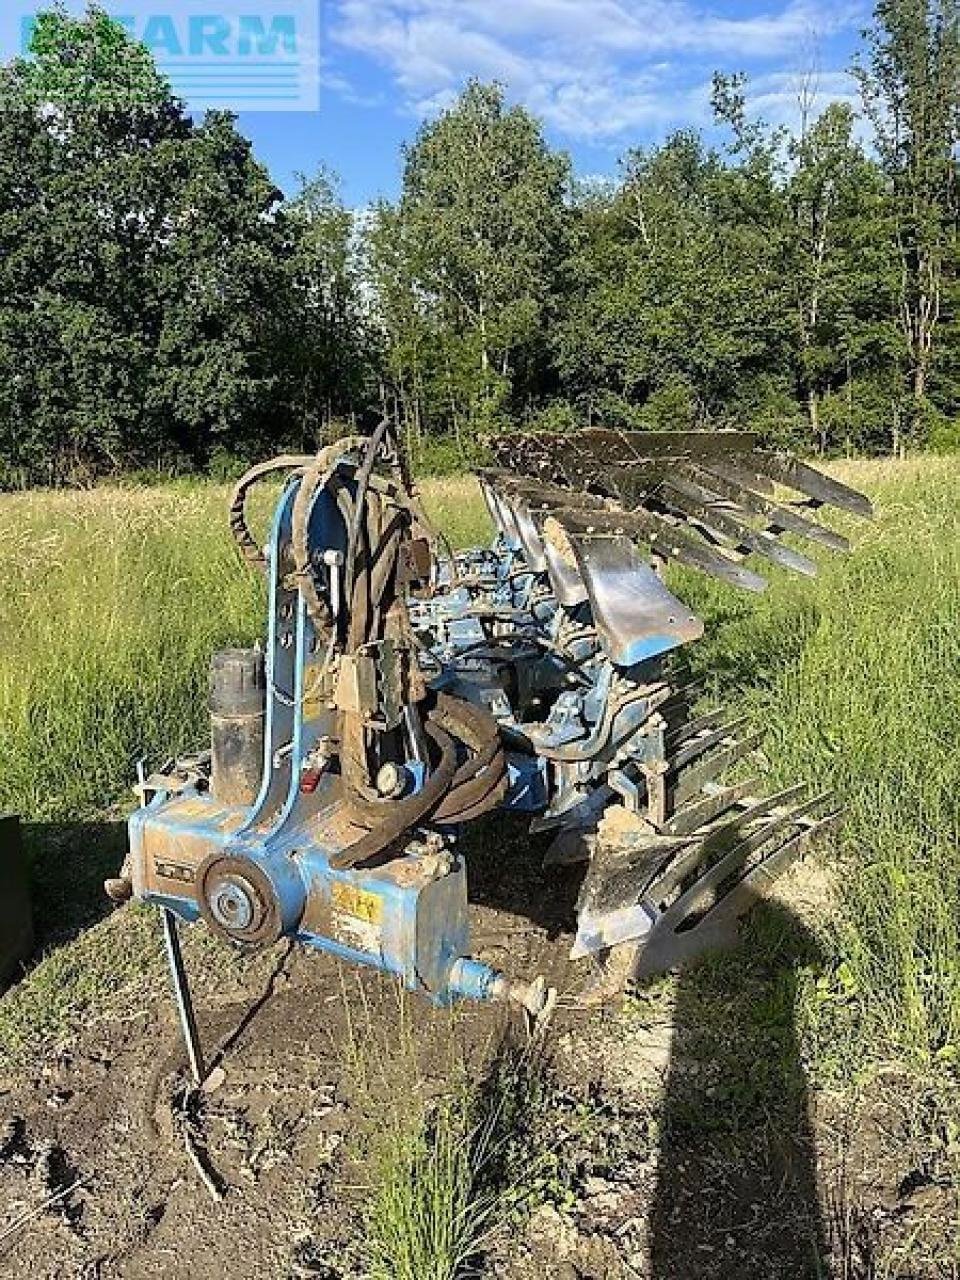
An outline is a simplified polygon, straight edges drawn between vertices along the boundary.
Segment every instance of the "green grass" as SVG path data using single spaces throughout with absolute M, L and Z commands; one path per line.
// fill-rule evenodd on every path
M 109 1022 L 118 1012 L 135 1010 L 144 1006 L 148 992 L 158 990 L 165 979 L 165 964 L 155 911 L 142 907 L 111 916 L 77 938 L 72 944 L 51 951 L 24 981 L 13 987 L 0 1001 L 0 1080 L 53 1047 L 60 1045 L 78 1025 L 94 1026 L 100 1021 Z
M 486 1042 L 466 1048 L 458 1008 L 442 1011 L 416 1006 L 400 986 L 394 988 L 395 1003 L 387 998 L 371 1008 L 363 981 L 355 974 L 341 985 L 346 1032 L 337 1042 L 347 1072 L 368 1115 L 369 1131 L 364 1140 L 361 1127 L 354 1135 L 358 1160 L 371 1182 L 363 1208 L 364 1273 L 372 1280 L 455 1280 L 481 1272 L 480 1259 L 531 1206 L 564 1190 L 574 1174 L 566 1150 L 575 1134 L 581 1140 L 589 1129 L 583 1117 L 560 1131 L 554 1076 L 541 1038 L 522 1044 L 510 1033 L 515 1024 L 508 1022 L 491 1032 Z
M 475 1135 L 471 1132 L 467 1102 L 455 1097 L 436 1104 L 429 1113 L 419 1113 L 413 1121 L 395 1119 L 388 1127 L 376 1167 L 378 1177 L 366 1218 L 370 1275 L 373 1280 L 454 1280 L 481 1246 L 490 1226 L 488 1209 L 494 1208 L 475 1195 Z
M 251 641 L 260 632 L 261 588 L 255 577 L 240 568 L 224 530 L 221 491 L 177 489 L 13 496 L 0 499 L 0 544 L 5 550 L 0 608 L 0 806 L 37 822 L 93 817 L 128 796 L 137 760 L 146 756 L 154 762 L 203 740 L 206 671 L 211 650 L 235 641 Z
M 876 525 L 850 524 L 856 553 L 850 558 L 821 555 L 821 578 L 809 582 L 776 575 L 765 598 L 745 598 L 700 580 L 686 584 L 708 622 L 708 639 L 689 651 L 694 667 L 710 672 L 719 692 L 748 708 L 765 729 L 775 777 L 835 788 L 847 807 L 835 857 L 841 918 L 832 931 L 825 1001 L 843 1005 L 859 1047 L 874 1056 L 901 1056 L 950 1067 L 960 1050 L 960 500 L 955 459 L 928 459 L 901 464 L 855 463 L 840 470 L 877 500 Z M 43 825 L 99 817 L 127 799 L 139 757 L 155 762 L 204 740 L 208 654 L 219 645 L 251 641 L 261 629 L 262 586 L 237 563 L 224 518 L 225 489 L 196 487 L 0 497 L 0 541 L 5 553 L 0 616 L 0 809 L 18 811 L 37 825 L 36 846 L 44 856 Z M 487 537 L 488 521 L 473 482 L 454 478 L 425 482 L 427 502 L 454 542 L 462 545 Z M 44 871 L 68 882 L 74 871 L 55 866 Z
M 740 698 L 767 734 L 765 748 L 778 781 L 805 780 L 819 790 L 833 790 L 846 807 L 833 864 L 841 910 L 831 941 L 837 995 L 854 1008 L 860 1049 L 948 1065 L 957 1061 L 960 1039 L 960 491 L 953 459 L 926 459 L 903 464 L 849 463 L 841 473 L 875 497 L 879 516 L 873 527 L 849 522 L 855 549 L 851 557 L 820 556 L 821 574 L 815 582 L 779 577 L 760 600 L 736 600 L 727 592 L 690 583 L 708 622 L 708 639 L 695 655 L 695 666 L 714 673 L 719 692 L 729 700 Z

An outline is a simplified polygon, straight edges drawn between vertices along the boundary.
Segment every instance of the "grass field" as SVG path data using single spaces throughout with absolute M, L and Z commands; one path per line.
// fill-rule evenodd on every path
M 137 759 L 158 760 L 203 740 L 208 660 L 215 647 L 255 640 L 264 625 L 261 580 L 239 563 L 225 523 L 226 488 L 201 487 L 34 494 L 0 497 L 0 544 L 4 552 L 0 620 L 0 805 L 35 821 L 71 821 L 96 817 L 128 796 Z M 469 481 L 444 481 L 432 486 L 431 506 L 452 536 L 462 542 L 485 535 L 486 517 Z
M 827 960 L 819 981 L 802 994 L 810 1067 L 824 1079 L 847 1084 L 872 1065 L 897 1062 L 929 1077 L 954 1075 L 960 1063 L 960 478 L 955 458 L 837 465 L 836 473 L 870 494 L 879 509 L 875 525 L 850 524 L 854 556 L 820 558 L 822 574 L 815 582 L 775 575 L 764 598 L 747 598 L 690 576 L 683 589 L 707 619 L 707 638 L 689 658 L 728 702 L 745 707 L 763 729 L 774 779 L 836 790 L 846 814 L 835 846 L 824 852 L 840 908 L 824 930 Z M 109 824 L 128 800 L 137 759 L 157 762 L 205 737 L 205 685 L 209 652 L 220 645 L 253 641 L 261 628 L 261 583 L 238 563 L 223 519 L 226 491 L 215 486 L 0 497 L 0 542 L 5 554 L 0 610 L 0 809 L 20 812 L 29 823 L 44 904 L 62 901 L 84 877 L 85 849 L 55 836 L 77 822 Z M 113 930 L 110 954 L 96 953 L 83 937 L 52 955 L 0 1005 L 0 1066 L 58 1039 L 91 1008 L 125 1000 L 157 960 L 155 943 L 136 925 Z M 454 542 L 463 545 L 487 537 L 487 517 L 472 481 L 452 478 L 426 484 L 427 503 Z M 109 849 L 122 845 L 122 828 L 115 826 Z M 68 886 L 59 900 L 48 886 Z

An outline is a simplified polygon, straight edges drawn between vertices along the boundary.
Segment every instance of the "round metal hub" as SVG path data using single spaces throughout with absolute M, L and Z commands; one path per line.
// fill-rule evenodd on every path
M 255 907 L 254 895 L 250 886 L 239 877 L 231 881 L 225 881 L 215 888 L 210 904 L 212 913 L 223 927 L 229 930 L 243 930 L 248 929 L 254 917 Z
M 269 947 L 279 939 L 282 929 L 281 913 L 275 891 L 267 875 L 257 864 L 246 858 L 214 854 L 199 869 L 197 879 L 198 903 L 202 916 L 212 929 L 248 950 Z

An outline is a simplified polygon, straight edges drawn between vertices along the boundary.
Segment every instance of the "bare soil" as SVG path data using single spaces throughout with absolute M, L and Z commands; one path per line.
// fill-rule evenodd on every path
M 583 975 L 566 964 L 576 872 L 542 874 L 534 841 L 504 904 L 499 860 L 505 844 L 488 836 L 473 877 L 475 939 L 481 956 L 515 973 L 545 972 L 562 992 L 539 1065 L 547 1083 L 531 1142 L 546 1174 L 534 1200 L 477 1264 L 483 1273 L 506 1280 L 808 1280 L 899 1276 L 907 1280 L 946 1280 L 959 1274 L 960 1206 L 950 1171 L 951 1122 L 915 1081 L 881 1077 L 862 1091 L 810 1093 L 794 1025 L 797 966 L 816 962 L 795 912 L 772 903 L 752 947 L 644 993 L 624 1011 L 589 1012 L 576 1006 Z M 404 998 L 376 975 L 346 972 L 326 956 L 284 947 L 198 982 L 199 1021 L 208 1054 L 221 1060 L 226 1078 L 209 1096 L 191 1095 L 172 1011 L 163 993 L 118 1021 L 86 1027 L 69 1049 L 0 1084 L 0 1276 L 91 1279 L 316 1277 L 350 1280 L 363 1276 L 363 1207 L 378 1173 L 375 1154 L 384 1116 L 416 1090 L 442 1092 L 463 1064 L 478 1083 L 518 1030 L 502 1010 L 469 1005 L 447 1012 Z

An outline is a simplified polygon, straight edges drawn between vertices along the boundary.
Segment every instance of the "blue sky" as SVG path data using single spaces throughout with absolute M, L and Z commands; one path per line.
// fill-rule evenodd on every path
M 856 104 L 855 88 L 846 70 L 870 15 L 870 0 L 98 0 L 151 47 L 184 96 L 205 79 L 213 101 L 228 107 L 252 80 L 237 43 L 220 49 L 215 38 L 190 49 L 189 24 L 211 25 L 273 22 L 279 14 L 295 12 L 303 38 L 287 49 L 280 40 L 260 67 L 264 76 L 296 83 L 300 101 L 316 100 L 314 72 L 319 75 L 319 111 L 240 112 L 240 124 L 281 187 L 292 192 L 297 171 L 312 174 L 321 163 L 341 175 L 345 199 L 356 208 L 397 192 L 401 170 L 400 147 L 424 120 L 451 102 L 469 76 L 502 81 L 512 101 L 523 103 L 544 120 L 550 142 L 569 151 L 581 176 L 616 175 L 618 159 L 629 147 L 657 142 L 678 126 L 710 130 L 709 86 L 714 70 L 748 72 L 753 109 L 775 124 L 797 119 L 799 86 L 807 79 L 820 105 L 842 97 Z M 0 58 L 20 50 L 24 17 L 45 6 L 45 0 L 0 0 Z M 81 13 L 87 0 L 66 0 L 69 10 Z
M 870 13 L 869 5 L 843 0 L 726 0 L 700 4 L 693 0 L 322 0 L 320 112 L 242 113 L 241 126 L 282 187 L 291 190 L 295 171 L 312 172 L 322 161 L 341 175 L 347 201 L 356 206 L 397 191 L 400 173 L 399 144 L 413 135 L 420 122 L 447 104 L 470 75 L 503 81 L 512 100 L 522 102 L 544 118 L 551 143 L 569 150 L 580 174 L 616 174 L 618 157 L 631 145 L 654 142 L 678 126 L 709 128 L 709 83 L 714 69 L 748 72 L 754 108 L 776 123 L 797 118 L 799 82 L 812 70 L 818 103 L 857 96 L 846 70 Z

